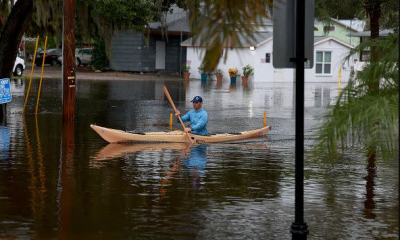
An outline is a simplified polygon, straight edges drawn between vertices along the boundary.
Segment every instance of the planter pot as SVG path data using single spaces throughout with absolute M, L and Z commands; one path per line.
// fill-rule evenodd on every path
M 248 76 L 242 76 L 242 84 L 245 85 L 247 84 L 248 80 Z
M 216 75 L 217 81 L 218 82 L 222 82 L 223 76 L 224 75 Z
M 190 72 L 185 72 L 183 73 L 184 77 L 185 80 L 189 80 L 190 74 Z
M 232 77 L 230 77 L 231 82 L 232 84 L 236 84 L 236 76 Z
M 202 73 L 201 76 L 201 81 L 206 81 L 207 79 L 207 74 L 206 73 Z

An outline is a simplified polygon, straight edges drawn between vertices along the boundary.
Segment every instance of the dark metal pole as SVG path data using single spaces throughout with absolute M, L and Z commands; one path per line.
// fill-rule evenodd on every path
M 62 48 L 63 54 L 63 62 L 62 66 L 63 84 L 62 83 L 63 91 L 63 121 L 73 121 L 75 118 L 75 86 L 76 82 L 75 75 L 75 0 L 63 0 L 63 44 Z
M 307 225 L 304 221 L 304 74 L 305 52 L 305 0 L 297 0 L 296 3 L 296 57 L 296 109 L 295 118 L 296 116 L 295 125 L 295 167 L 295 220 L 291 226 L 292 239 L 297 240 L 307 240 L 308 229 Z

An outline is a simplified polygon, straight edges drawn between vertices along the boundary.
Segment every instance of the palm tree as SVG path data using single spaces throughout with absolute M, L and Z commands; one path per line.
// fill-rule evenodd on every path
M 314 149 L 318 155 L 323 155 L 328 152 L 327 157 L 332 160 L 336 158 L 339 148 L 344 149 L 355 144 L 360 144 L 366 148 L 370 160 L 375 158 L 376 151 L 378 149 L 384 159 L 388 159 L 398 152 L 399 131 L 398 126 L 399 92 L 399 65 L 398 61 L 399 39 L 397 32 L 387 38 L 373 39 L 364 42 L 354 49 L 350 54 L 356 54 L 360 49 L 367 48 L 376 49 L 379 53 L 378 58 L 367 63 L 366 67 L 353 78 L 349 82 L 340 95 L 336 103 L 328 114 L 324 118 L 324 122 L 317 132 L 317 143 Z M 371 85 L 375 86 L 378 79 L 379 89 L 375 89 L 371 92 Z

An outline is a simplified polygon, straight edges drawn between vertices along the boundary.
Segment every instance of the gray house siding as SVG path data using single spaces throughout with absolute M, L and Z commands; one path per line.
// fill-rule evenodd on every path
M 180 36 L 169 36 L 168 39 L 168 43 L 166 43 L 166 59 L 165 64 L 166 62 L 165 70 L 170 71 L 175 71 L 179 72 L 180 68 L 180 66 L 184 63 L 186 63 L 186 47 L 181 47 L 180 45 L 181 39 L 180 41 Z
M 154 69 L 155 47 L 153 46 L 146 46 L 145 40 L 141 34 L 135 33 L 131 30 L 121 30 L 116 33 L 113 37 L 111 43 L 112 59 L 110 59 L 110 68 L 114 70 L 121 71 L 148 71 Z M 152 59 L 145 56 L 153 56 Z
M 180 49 L 181 36 L 172 35 L 168 37 L 168 43 L 165 38 L 166 37 L 159 34 L 151 34 L 148 47 L 144 38 L 141 34 L 133 32 L 132 30 L 120 30 L 114 34 L 111 42 L 112 60 L 111 58 L 109 67 L 114 70 L 121 71 L 140 71 L 147 72 L 156 71 L 155 67 L 156 59 L 156 41 L 166 41 L 165 50 L 165 71 L 179 72 L 181 64 L 186 62 L 186 48 L 184 47 Z M 183 39 L 187 39 L 186 35 Z

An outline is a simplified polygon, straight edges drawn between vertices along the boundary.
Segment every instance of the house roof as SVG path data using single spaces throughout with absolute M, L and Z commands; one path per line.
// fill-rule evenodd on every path
M 314 38 L 314 46 L 316 46 L 325 42 L 329 41 L 333 41 L 338 43 L 346 47 L 350 48 L 354 48 L 353 46 L 348 44 L 333 37 L 329 36 L 317 36 L 315 37 Z
M 365 21 L 356 19 L 357 20 L 342 20 L 331 18 L 330 20 L 334 23 L 335 23 L 342 26 L 343 27 L 353 31 L 354 32 L 359 32 L 363 30 L 365 25 Z M 314 23 L 315 25 L 319 23 L 323 23 L 323 21 L 321 21 L 315 20 Z M 351 27 L 350 25 L 351 22 Z M 318 31 L 318 28 L 317 29 Z
M 242 42 L 242 46 L 238 46 L 240 45 L 236 43 L 234 47 L 241 47 L 245 48 L 253 46 L 258 47 L 263 44 L 267 42 L 272 40 L 273 34 L 272 32 L 258 32 L 260 33 L 254 35 L 255 39 L 254 40 L 250 37 L 246 37 L 246 35 L 242 36 L 239 37 Z M 314 46 L 316 46 L 323 43 L 331 40 L 336 42 L 346 47 L 350 48 L 354 48 L 354 47 L 348 44 L 333 37 L 329 36 L 318 36 L 314 37 Z M 192 38 L 189 38 L 181 43 L 181 46 L 192 47 L 200 47 L 200 44 L 193 44 L 192 42 Z
M 178 7 L 175 5 L 171 7 L 172 11 L 172 12 L 168 11 L 168 12 L 164 14 L 163 19 L 165 23 L 167 32 L 190 32 L 191 30 L 189 23 L 189 19 L 187 11 Z M 161 30 L 162 26 L 162 22 L 154 22 L 149 24 L 150 28 L 154 30 Z
M 257 32 L 252 34 L 252 36 L 249 35 L 245 33 L 240 35 L 239 36 L 239 41 L 237 41 L 242 43 L 241 46 L 237 43 L 232 47 L 241 47 L 245 48 L 250 47 L 252 46 L 257 47 L 267 42 L 272 39 L 272 32 Z M 193 43 L 193 38 L 189 38 L 181 43 L 181 46 L 191 47 L 195 46 L 198 47 L 201 45 L 198 43 Z
M 371 31 L 362 31 L 364 32 L 354 33 L 350 35 L 353 37 L 370 37 L 371 35 Z M 389 29 L 384 29 L 379 31 L 379 36 L 381 36 L 385 37 L 394 32 L 393 30 Z M 347 36 L 349 36 L 348 34 Z
M 350 28 L 356 30 L 358 32 L 362 32 L 364 29 L 366 24 L 364 20 L 354 19 L 350 19 L 352 20 L 335 20 L 338 21 L 344 25 L 348 28 Z

